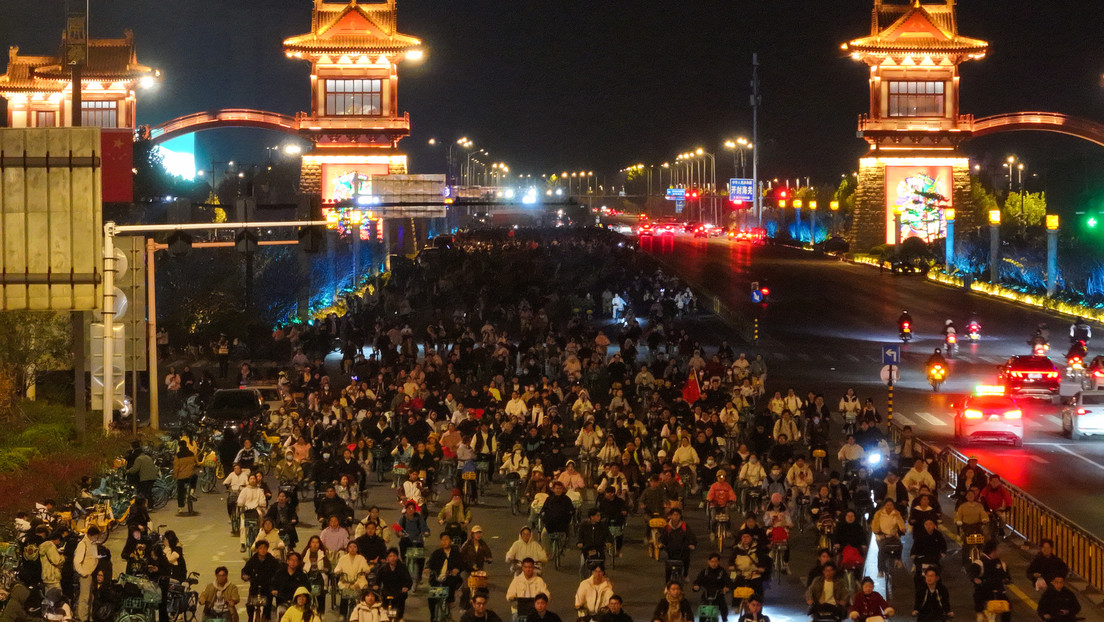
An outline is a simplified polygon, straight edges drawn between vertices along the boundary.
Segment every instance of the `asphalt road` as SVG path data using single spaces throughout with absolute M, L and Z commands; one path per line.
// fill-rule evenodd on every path
M 1044 321 L 1051 328 L 1052 358 L 1063 370 L 1070 319 L 930 282 L 922 277 L 884 273 L 870 266 L 851 264 L 794 249 L 736 243 L 721 239 L 697 239 L 683 235 L 641 239 L 641 248 L 656 255 L 688 279 L 702 283 L 731 306 L 760 317 L 760 344 L 747 350 L 764 354 L 769 366 L 768 391 L 795 388 L 803 397 L 809 390 L 822 391 L 833 408 L 847 387 L 854 387 L 860 398 L 873 397 L 881 412 L 886 412 L 886 387 L 878 378 L 882 365 L 881 344 L 900 344 L 895 319 L 907 308 L 914 319 L 916 338 L 902 348 L 904 361 L 895 391 L 896 421 L 914 426 L 921 438 L 941 444 L 954 444 L 952 403 L 978 385 L 995 382 L 996 366 L 1015 354 L 1029 354 L 1026 342 L 1037 324 Z M 1070 441 L 1061 435 L 1060 406 L 1030 400 L 1026 401 L 1024 448 L 973 444 L 958 449 L 969 455 L 977 455 L 983 463 L 1050 507 L 1099 536 L 1104 534 L 1104 442 L 1093 440 Z M 964 345 L 950 365 L 949 379 L 940 393 L 934 394 L 927 383 L 923 362 L 942 344 L 941 330 L 945 319 L 954 319 L 961 333 L 972 311 L 979 315 L 983 335 L 980 342 Z M 763 308 L 750 302 L 750 283 L 759 280 L 770 284 L 770 300 Z M 1078 389 L 1073 383 L 1063 383 L 1062 394 L 1068 397 Z
M 246 555 L 239 552 L 238 538 L 230 536 L 223 494 L 199 494 L 195 516 L 177 516 L 174 499 L 165 509 L 152 513 L 153 523 L 175 531 L 180 538 L 189 570 L 201 572 L 199 591 L 212 580 L 214 568 L 225 564 L 244 599 L 248 587 L 239 578 Z M 631 517 L 622 556 L 614 565 L 607 564 L 608 577 L 625 602 L 627 612 L 637 621 L 648 622 L 663 590 L 663 563 L 648 558 L 643 542 L 644 529 L 641 517 Z M 491 484 L 489 493 L 473 511 L 473 523 L 482 526 L 495 560 L 488 570 L 491 599 L 490 607 L 506 622 L 511 618 L 504 596 L 512 576 L 504 560 L 505 553 L 527 519 L 509 514 L 501 484 Z M 794 622 L 807 620 L 804 601 L 805 577 L 814 564 L 815 532 L 811 529 L 803 533 L 794 532 L 791 541 L 791 573 L 767 587 L 765 611 L 774 622 Z M 579 583 L 578 556 L 567 552 L 561 570 L 546 564 L 543 575 L 551 590 L 551 609 L 568 622 L 574 619 L 573 598 Z M 962 568 L 957 545 L 950 541 L 951 552 L 944 562 L 944 580 L 959 619 L 972 619 L 971 590 Z M 1014 620 L 1036 619 L 1030 607 L 1036 595 L 1025 578 L 1027 559 L 1005 546 L 1004 553 L 1017 587 L 1012 592 Z M 691 507 L 687 519 L 699 542 L 691 563 L 691 581 L 705 564 L 708 553 L 716 549 L 707 536 L 704 510 Z M 398 519 L 398 504 L 389 483 L 377 484 L 371 476 L 367 503 L 383 507 L 381 515 L 390 522 Z M 908 565 L 892 573 L 897 596 L 890 599 L 907 620 L 913 596 Z M 428 622 L 425 581 L 409 600 L 405 619 L 410 622 Z M 301 507 L 300 547 L 320 529 L 305 503 Z M 441 528 L 435 519 L 430 519 L 431 537 L 427 539 L 427 554 L 435 548 Z M 109 545 L 117 559 L 124 536 L 121 529 L 114 532 Z M 1087 607 L 1084 616 L 1091 622 L 1104 619 L 1093 607 Z M 869 553 L 866 574 L 876 577 L 875 554 Z M 324 622 L 335 622 L 341 618 L 328 610 Z M 699 595 L 691 593 L 687 595 L 696 611 Z M 885 594 L 884 579 L 877 579 L 877 589 Z M 910 543 L 910 535 L 905 540 L 906 565 Z M 367 511 L 358 508 L 356 518 L 361 519 Z M 947 498 L 943 498 L 943 508 L 953 507 Z M 462 612 L 457 608 L 452 617 L 458 621 Z M 239 619 L 247 619 L 242 605 Z

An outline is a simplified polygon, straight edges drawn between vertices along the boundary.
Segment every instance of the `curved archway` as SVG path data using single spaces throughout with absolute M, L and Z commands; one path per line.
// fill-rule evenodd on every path
M 225 109 L 221 110 L 197 113 L 180 117 L 150 128 L 152 143 L 159 144 L 188 133 L 226 127 L 245 127 L 272 130 L 294 135 L 298 135 L 300 130 L 300 121 L 298 117 L 265 111 L 246 109 Z
M 1059 113 L 1039 112 L 1019 112 L 995 115 L 972 120 L 972 138 L 996 133 L 1018 131 L 1041 131 L 1062 134 L 1079 138 L 1104 147 L 1104 124 L 1089 120 Z

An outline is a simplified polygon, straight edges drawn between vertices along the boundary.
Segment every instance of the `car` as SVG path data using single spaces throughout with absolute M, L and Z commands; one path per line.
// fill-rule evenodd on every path
M 1104 435 L 1104 390 L 1083 390 L 1074 395 L 1063 409 L 1061 415 L 1063 433 L 1070 438 L 1076 440 L 1091 435 Z
M 654 226 L 650 223 L 644 223 L 639 226 L 638 235 L 642 237 L 648 236 L 652 236 L 654 232 Z
M 260 390 L 251 387 L 236 389 L 223 389 L 215 391 L 210 403 L 205 411 L 201 421 L 204 426 L 213 429 L 224 431 L 231 430 L 236 432 L 250 430 L 254 424 L 269 408 Z
M 1086 367 L 1082 379 L 1082 389 L 1093 390 L 1099 389 L 1104 382 L 1104 355 L 1096 355 Z
M 260 392 L 264 404 L 268 406 L 268 410 L 277 410 L 285 405 L 284 398 L 285 391 L 282 391 L 278 385 L 274 384 L 251 384 L 240 388 L 247 389 L 254 389 Z
M 1015 447 L 1022 446 L 1024 430 L 1023 413 L 1015 399 L 1005 394 L 1004 387 L 998 386 L 976 387 L 975 393 L 966 397 L 961 403 L 951 405 L 955 408 L 954 419 L 954 433 L 956 440 L 961 442 L 986 441 L 1009 442 Z
M 998 378 L 999 382 L 1010 396 L 1022 396 L 1052 400 L 1060 395 L 1061 375 L 1052 361 L 1048 357 L 1037 355 L 1019 355 L 1011 357 L 1002 365 L 998 369 Z

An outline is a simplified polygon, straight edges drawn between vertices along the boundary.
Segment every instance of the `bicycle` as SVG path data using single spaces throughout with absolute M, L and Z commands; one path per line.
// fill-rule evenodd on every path
M 682 583 L 684 579 L 685 563 L 681 560 L 675 560 L 667 559 L 665 565 L 665 580 L 668 584 L 672 581 Z
M 435 602 L 431 610 L 431 618 L 432 622 L 444 622 L 448 617 L 448 600 L 450 589 L 448 586 L 435 586 L 428 589 L 428 599 Z
M 892 599 L 892 580 L 893 570 L 901 566 L 901 558 L 903 546 L 900 537 L 884 537 L 878 543 L 879 549 L 879 571 L 883 576 L 885 580 L 885 591 L 884 598 L 888 601 Z
M 476 471 L 464 471 L 461 476 L 463 483 L 464 498 L 469 506 L 473 506 L 477 504 L 479 495 L 478 490 L 478 482 L 477 484 L 478 474 Z
M 748 601 L 754 596 L 755 592 L 753 588 L 744 586 L 746 587 L 737 587 L 733 589 L 732 595 L 732 599 L 735 611 L 733 613 L 737 619 L 746 612 L 748 611 Z
M 786 540 L 779 540 L 772 542 L 770 549 L 770 557 L 772 561 L 772 575 L 775 581 L 781 581 L 783 575 L 787 564 L 785 561 L 788 550 L 788 539 Z
M 725 541 L 728 535 L 729 524 L 730 518 L 727 512 L 727 507 L 718 507 L 714 506 L 711 510 L 712 515 L 710 518 L 712 526 L 713 537 L 714 536 L 718 551 L 723 553 Z
M 612 569 L 616 567 L 616 560 L 618 556 L 617 539 L 623 534 L 623 525 L 607 524 L 607 528 L 609 532 L 610 536 L 606 543 L 606 557 Z
M 660 516 L 656 515 L 649 519 L 647 527 L 648 531 L 648 540 L 649 556 L 658 561 L 660 557 L 660 552 L 661 546 L 659 540 L 659 531 L 667 527 L 667 520 Z
M 812 452 L 813 462 L 812 466 L 814 473 L 820 474 L 824 474 L 827 454 L 826 450 L 822 449 L 814 449 Z
M 490 478 L 490 460 L 482 460 L 480 461 L 476 461 L 475 465 L 478 476 L 477 482 L 478 492 L 481 496 L 484 493 Z
M 830 515 L 826 515 L 819 518 L 817 522 L 817 527 L 818 535 L 816 547 L 818 550 L 822 549 L 833 550 L 833 545 L 832 536 L 833 536 L 836 524 L 835 518 Z
M 421 573 L 419 569 L 419 562 L 425 560 L 425 547 L 408 546 L 406 550 L 405 555 L 405 562 L 409 573 L 413 580 L 413 584 L 410 591 L 412 594 L 416 591 L 421 579 Z
M 170 581 L 167 592 L 166 610 L 170 620 L 174 620 L 182 622 L 193 622 L 196 618 L 199 594 L 193 589 L 198 582 L 199 572 L 192 572 L 184 582 Z
M 520 499 L 519 494 L 520 480 L 514 477 L 508 475 L 504 485 L 508 504 L 510 509 L 511 515 L 516 515 L 520 513 Z
M 562 558 L 567 535 L 565 532 L 550 532 L 547 534 L 549 542 L 549 556 L 552 560 L 556 569 L 560 568 Z
M 796 510 L 794 519 L 795 525 L 799 533 L 803 533 L 809 524 L 809 507 L 811 503 L 811 498 L 806 494 L 800 494 L 796 501 Z

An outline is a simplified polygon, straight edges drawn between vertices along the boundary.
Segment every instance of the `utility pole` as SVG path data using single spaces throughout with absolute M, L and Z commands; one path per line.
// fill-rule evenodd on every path
M 65 59 L 70 68 L 71 74 L 71 127 L 78 127 L 82 126 L 82 70 L 87 60 L 88 38 L 89 34 L 88 25 L 89 0 L 68 0 L 66 4 Z
M 762 194 L 759 188 L 759 160 L 760 142 L 758 134 L 758 116 L 761 100 L 758 70 L 759 66 L 757 53 L 753 53 L 753 74 L 751 83 L 752 91 L 750 99 L 753 115 L 753 175 L 755 194 L 754 208 L 758 219 L 758 225 L 762 227 Z

